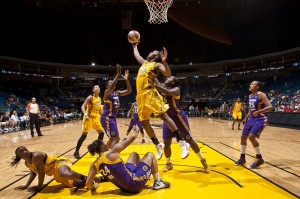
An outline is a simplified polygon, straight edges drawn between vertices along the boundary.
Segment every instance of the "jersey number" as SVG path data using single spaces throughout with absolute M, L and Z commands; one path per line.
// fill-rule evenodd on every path
M 100 173 L 101 173 L 105 176 L 110 175 L 110 171 L 107 167 L 106 165 L 104 168 L 105 169 L 100 169 Z

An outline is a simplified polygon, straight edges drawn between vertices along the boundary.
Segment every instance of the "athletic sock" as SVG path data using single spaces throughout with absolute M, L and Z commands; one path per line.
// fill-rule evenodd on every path
M 104 136 L 104 132 L 100 132 L 102 133 L 99 133 L 98 138 L 98 140 L 103 140 Z
M 87 135 L 83 134 L 82 134 L 77 143 L 76 150 L 77 151 L 79 151 L 80 148 L 85 139 L 86 139 Z
M 166 160 L 167 162 L 165 163 L 171 163 L 171 158 L 166 158 Z
M 161 180 L 160 177 L 159 173 L 157 173 L 153 175 L 155 181 L 160 181 Z
M 159 142 L 156 136 L 155 136 L 151 138 L 152 142 L 156 145 L 160 144 L 159 143 Z
M 256 153 L 257 154 L 261 154 L 259 145 L 258 147 L 254 148 Z
M 248 145 L 241 145 L 241 154 L 245 154 L 246 150 L 246 146 Z
M 178 130 L 175 130 L 175 131 L 171 133 L 175 134 L 177 141 L 178 143 L 180 140 L 184 140 Z

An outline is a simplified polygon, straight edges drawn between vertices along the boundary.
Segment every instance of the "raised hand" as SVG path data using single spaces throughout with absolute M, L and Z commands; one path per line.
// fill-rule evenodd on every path
M 121 76 L 126 80 L 128 80 L 129 74 L 129 70 L 125 70 L 125 74 Z
M 117 75 L 120 76 L 121 76 L 122 68 L 122 66 L 118 64 L 117 65 Z
M 166 48 L 164 46 L 163 49 L 161 57 L 162 61 L 162 62 L 166 62 L 168 56 L 168 52 Z

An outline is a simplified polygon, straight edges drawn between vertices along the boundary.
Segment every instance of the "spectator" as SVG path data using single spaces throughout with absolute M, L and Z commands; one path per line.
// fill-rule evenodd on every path
M 12 115 L 11 116 L 12 128 L 15 130 L 19 130 L 20 129 L 19 125 L 20 127 L 20 120 L 18 116 L 16 111 L 13 111 Z
M 286 107 L 285 107 L 283 112 L 293 112 L 293 108 L 289 105 L 291 104 L 287 104 Z
M 198 104 L 195 109 L 195 116 L 200 116 L 200 112 Z
M 20 121 L 21 129 L 23 130 L 27 129 L 29 122 L 29 118 L 26 112 L 24 112 L 23 116 L 20 117 Z
M 228 119 L 227 116 L 229 109 L 228 103 L 227 105 L 225 101 L 221 106 L 220 109 L 221 115 L 223 119 Z

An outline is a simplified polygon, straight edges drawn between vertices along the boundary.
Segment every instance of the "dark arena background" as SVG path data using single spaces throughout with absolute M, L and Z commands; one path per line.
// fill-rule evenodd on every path
M 150 15 L 144 0 L 11 0 L 0 2 L 0 147 L 1 167 L 0 198 L 71 198 L 86 197 L 119 198 L 123 197 L 142 198 L 198 198 L 202 197 L 211 198 L 300 198 L 300 186 L 300 59 L 299 0 L 174 0 L 167 13 L 168 23 L 152 24 L 148 22 Z M 180 159 L 180 148 L 174 138 L 172 146 L 173 152 L 172 158 L 174 169 L 163 173 L 166 161 L 165 157 L 158 161 L 159 175 L 171 184 L 170 189 L 152 190 L 153 175 L 139 194 L 129 194 L 109 182 L 100 183 L 98 188 L 93 192 L 83 186 L 78 188 L 68 188 L 55 181 L 52 176 L 46 176 L 42 189 L 32 191 L 13 189 L 27 182 L 30 172 L 22 159 L 18 167 L 10 167 L 10 163 L 17 147 L 24 146 L 31 150 L 68 158 L 73 165 L 72 169 L 84 175 L 88 175 L 90 164 L 96 159 L 87 152 L 87 145 L 97 138 L 97 133 L 92 129 L 80 150 L 81 159 L 77 160 L 73 155 L 77 141 L 81 134 L 83 114 L 81 107 L 95 85 L 99 85 L 102 104 L 107 81 L 115 77 L 117 70 L 116 64 L 122 65 L 122 75 L 127 68 L 130 74 L 128 78 L 133 90 L 130 94 L 120 98 L 120 106 L 117 113 L 117 124 L 122 142 L 131 118 L 127 115 L 132 103 L 136 101 L 136 79 L 140 65 L 134 57 L 132 45 L 128 42 L 127 35 L 131 29 L 140 32 L 139 52 L 144 59 L 153 50 L 162 50 L 164 46 L 168 51 L 167 61 L 173 74 L 178 80 L 180 91 L 180 106 L 188 117 L 191 135 L 199 146 L 211 170 L 209 174 L 204 173 L 201 163 L 191 148 L 188 159 Z M 239 97 L 242 102 L 242 120 L 246 117 L 248 110 L 249 86 L 252 81 L 260 81 L 265 84 L 261 91 L 265 93 L 273 108 L 268 114 L 268 123 L 259 140 L 265 163 L 257 169 L 250 169 L 250 162 L 255 161 L 255 152 L 249 140 L 246 155 L 247 163 L 243 166 L 234 166 L 240 155 L 240 142 L 243 125 L 237 130 L 238 123 L 232 130 L 234 104 Z M 30 125 L 26 109 L 34 96 L 40 107 L 39 122 L 43 136 L 31 137 Z M 140 135 L 121 155 L 124 162 L 133 151 L 142 156 L 149 152 L 157 153 L 149 136 L 145 133 L 146 143 L 141 143 Z M 162 120 L 152 115 L 150 122 L 159 140 L 163 142 L 162 133 Z M 117 83 L 116 90 L 126 90 L 124 78 L 120 77 Z M 159 73 L 158 80 L 165 81 L 166 77 Z M 37 177 L 30 185 L 35 187 L 38 183 Z M 105 134 L 104 141 L 109 140 Z M 155 1 L 161 3 L 167 0 Z

